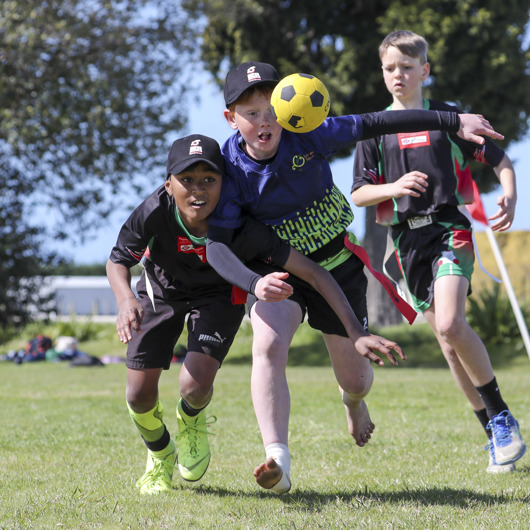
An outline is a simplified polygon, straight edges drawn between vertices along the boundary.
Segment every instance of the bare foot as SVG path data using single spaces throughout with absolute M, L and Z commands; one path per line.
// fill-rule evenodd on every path
M 283 472 L 281 468 L 272 457 L 268 457 L 265 462 L 256 467 L 253 474 L 258 485 L 266 489 L 270 489 L 280 481 L 283 475 Z
M 348 429 L 358 446 L 362 447 L 368 443 L 375 428 L 374 424 L 371 420 L 369 415 L 368 408 L 364 400 L 353 402 L 345 405 L 348 425 Z

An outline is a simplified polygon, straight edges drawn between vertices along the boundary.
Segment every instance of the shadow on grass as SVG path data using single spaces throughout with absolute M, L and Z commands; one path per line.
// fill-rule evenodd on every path
M 314 490 L 302 491 L 296 491 L 280 496 L 261 490 L 253 492 L 232 490 L 223 488 L 216 488 L 205 486 L 199 486 L 195 492 L 200 495 L 213 495 L 221 497 L 238 495 L 242 497 L 273 498 L 280 500 L 286 504 L 313 512 L 316 508 L 330 504 L 336 504 L 338 500 L 343 503 L 351 504 L 360 508 L 369 508 L 382 504 L 392 504 L 396 505 L 411 504 L 421 506 L 449 506 L 461 508 L 468 507 L 475 511 L 478 504 L 489 506 L 517 502 L 528 504 L 530 500 L 530 493 L 518 495 L 502 493 L 498 494 L 480 493 L 474 490 L 466 489 L 431 487 L 405 488 L 399 491 L 373 491 L 366 487 L 362 490 L 353 491 L 339 490 L 333 493 L 323 493 Z M 530 475 L 530 467 L 520 468 L 518 474 Z

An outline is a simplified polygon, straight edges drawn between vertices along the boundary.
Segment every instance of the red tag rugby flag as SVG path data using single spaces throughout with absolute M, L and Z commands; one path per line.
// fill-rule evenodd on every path
M 468 210 L 473 218 L 477 221 L 487 226 L 489 226 L 488 220 L 485 212 L 478 187 L 474 179 L 472 182 L 473 186 L 474 198 L 474 202 L 467 205 Z

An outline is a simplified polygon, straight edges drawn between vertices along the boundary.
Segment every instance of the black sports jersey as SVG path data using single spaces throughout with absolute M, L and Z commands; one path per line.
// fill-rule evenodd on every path
M 428 174 L 428 189 L 418 197 L 405 196 L 384 201 L 377 205 L 377 222 L 386 225 L 398 224 L 413 216 L 424 216 L 440 210 L 441 206 L 457 206 L 473 202 L 472 179 L 468 163 L 471 158 L 487 163 L 494 167 L 500 163 L 505 152 L 487 137 L 484 146 L 463 140 L 454 133 L 438 131 L 425 131 L 413 133 L 403 133 L 381 136 L 358 143 L 355 152 L 353 191 L 367 184 L 378 184 L 395 182 L 405 174 L 415 170 Z M 458 108 L 441 102 L 425 99 L 424 104 L 425 110 L 440 110 L 461 112 Z
M 197 238 L 189 234 L 179 217 L 174 200 L 166 191 L 163 184 L 137 207 L 131 214 L 120 230 L 117 241 L 110 254 L 111 261 L 129 268 L 139 263 L 145 255 L 147 270 L 156 277 L 158 283 L 162 288 L 171 285 L 173 293 L 177 289 L 183 299 L 195 299 L 222 292 L 230 295 L 231 287 L 208 263 L 206 257 L 206 238 Z M 269 262 L 281 267 L 285 264 L 290 249 L 271 230 L 261 223 L 248 219 L 237 233 L 231 248 L 244 263 L 255 259 Z M 248 270 L 249 275 L 254 274 Z

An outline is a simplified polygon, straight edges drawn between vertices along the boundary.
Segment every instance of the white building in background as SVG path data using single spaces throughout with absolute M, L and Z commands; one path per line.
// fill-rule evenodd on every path
M 88 316 L 116 316 L 118 311 L 115 298 L 106 276 L 52 276 L 46 280 L 46 291 L 53 294 L 53 299 L 50 305 L 54 307 L 54 312 L 57 317 Z M 140 277 L 133 277 L 131 284 L 134 293 L 136 294 L 135 286 Z

